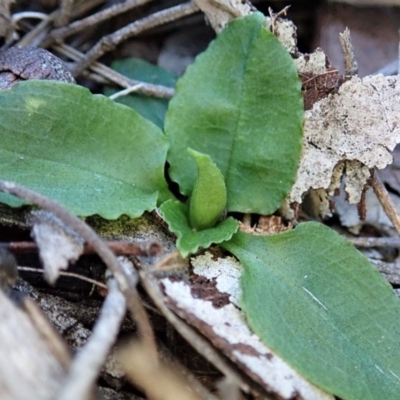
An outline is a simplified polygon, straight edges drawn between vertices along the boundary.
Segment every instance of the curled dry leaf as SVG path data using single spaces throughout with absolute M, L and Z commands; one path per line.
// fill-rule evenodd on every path
M 83 239 L 51 213 L 44 211 L 33 211 L 31 215 L 33 226 L 32 231 L 32 235 L 39 249 L 39 253 L 45 271 L 44 276 L 49 283 L 54 284 L 59 275 L 59 271 L 67 268 L 70 262 L 75 262 L 83 252 Z
M 296 202 L 302 203 L 302 196 L 311 189 L 326 189 L 329 195 L 333 195 L 336 189 L 339 189 L 343 173 L 347 174 L 345 190 L 350 203 L 356 203 L 360 201 L 363 189 L 370 175 L 370 169 L 376 167 L 381 169 L 393 161 L 391 152 L 400 140 L 400 116 L 399 109 L 400 81 L 398 77 L 385 77 L 380 75 L 362 78 L 354 77 L 343 84 L 337 92 L 315 103 L 311 110 L 306 111 L 305 116 L 303 144 L 303 154 L 301 159 L 296 181 L 289 196 L 289 203 Z
M 229 358 L 239 366 L 242 371 L 267 390 L 276 394 L 283 399 L 300 398 L 306 400 L 332 400 L 334 397 L 317 388 L 304 379 L 293 369 L 274 353 L 254 334 L 250 330 L 238 305 L 241 294 L 239 280 L 242 273 L 241 264 L 232 257 L 218 258 L 215 262 L 211 253 L 206 251 L 205 255 L 192 258 L 193 272 L 203 278 L 196 281 L 203 281 L 202 287 L 174 279 L 165 278 L 161 280 L 171 307 L 179 316 L 195 327 Z
M 0 89 L 8 89 L 14 84 L 20 81 L 31 79 L 36 79 L 55 80 L 70 83 L 75 83 L 74 79 L 63 62 L 57 57 L 45 49 L 30 47 L 12 47 L 8 49 L 0 52 Z

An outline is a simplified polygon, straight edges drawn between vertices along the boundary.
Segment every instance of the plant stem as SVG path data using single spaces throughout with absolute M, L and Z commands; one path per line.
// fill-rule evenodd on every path
M 391 221 L 398 234 L 400 235 L 400 218 L 398 214 L 394 204 L 389 195 L 388 192 L 379 177 L 377 173 L 376 168 L 372 178 L 372 186 L 376 195 L 382 206 L 385 212 Z

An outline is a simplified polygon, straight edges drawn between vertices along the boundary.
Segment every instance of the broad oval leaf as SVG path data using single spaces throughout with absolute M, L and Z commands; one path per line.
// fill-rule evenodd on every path
M 264 16 L 258 12 L 249 16 L 235 20 L 224 29 L 204 53 L 197 57 L 195 62 L 178 82 L 175 95 L 171 101 L 166 115 L 165 128 L 170 147 L 168 158 L 171 178 L 179 184 L 182 193 L 189 194 L 195 181 L 196 167 L 185 150 L 189 147 L 204 154 L 209 154 L 224 176 L 228 194 L 227 210 L 270 214 L 278 208 L 294 182 L 301 152 L 303 106 L 300 81 L 294 64 L 290 56 L 273 34 L 263 28 Z
M 83 216 L 98 214 L 111 220 L 123 214 L 136 217 L 156 206 L 158 191 L 163 201 L 169 197 L 163 174 L 167 144 L 160 129 L 140 116 L 132 109 L 115 103 L 101 95 L 93 95 L 86 89 L 80 86 L 52 81 L 27 81 L 16 85 L 9 91 L 0 91 L 0 107 L 2 114 L 0 121 L 0 175 L 2 179 L 15 181 L 52 198 L 63 204 L 76 214 Z M 2 195 L 0 200 L 14 206 L 22 204 L 13 198 Z
M 224 179 L 218 168 L 209 156 L 190 149 L 188 149 L 189 154 L 193 157 L 196 162 L 198 170 L 196 181 L 190 198 L 189 213 L 189 220 L 191 227 L 197 230 L 201 230 L 211 228 L 215 225 L 220 218 L 226 206 L 227 197 Z
M 207 248 L 213 243 L 220 243 L 231 238 L 238 228 L 238 222 L 231 217 L 224 220 L 214 227 L 209 229 L 198 231 L 193 230 L 189 224 L 188 217 L 188 210 L 186 205 L 178 201 L 173 200 L 169 200 L 162 204 L 159 210 L 162 217 L 167 223 L 170 230 L 177 235 L 177 241 L 176 245 L 182 257 L 184 258 L 191 254 L 196 253 L 201 248 Z
M 154 84 L 162 85 L 173 88 L 178 78 L 168 71 L 160 67 L 154 65 L 143 60 L 132 57 L 126 59 L 114 61 L 110 66 L 118 72 L 132 79 Z M 139 93 L 133 93 L 118 98 L 114 101 L 125 105 L 134 109 L 141 115 L 163 129 L 165 115 L 168 105 L 168 99 L 146 96 Z M 104 93 L 109 96 L 117 92 L 118 90 L 107 86 Z
M 343 399 L 356 400 L 398 399 L 400 388 L 400 304 L 391 287 L 365 257 L 343 238 L 329 228 L 317 223 L 302 223 L 294 230 L 271 236 L 255 236 L 240 232 L 221 245 L 238 257 L 244 267 L 241 283 L 243 294 L 241 305 L 245 311 L 249 325 L 260 338 L 306 378 L 323 389 Z

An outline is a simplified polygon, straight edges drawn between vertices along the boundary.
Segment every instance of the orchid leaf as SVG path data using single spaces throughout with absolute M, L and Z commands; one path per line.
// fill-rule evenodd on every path
M 189 154 L 195 159 L 198 170 L 196 181 L 190 198 L 189 215 L 189 219 L 191 227 L 197 230 L 202 230 L 213 227 L 220 218 L 226 206 L 226 189 L 223 176 L 216 165 L 209 156 L 189 149 Z
M 199 231 L 193 230 L 189 224 L 188 215 L 188 207 L 184 204 L 178 201 L 173 200 L 169 200 L 160 206 L 160 213 L 161 215 L 167 223 L 170 230 L 177 235 L 177 247 L 182 257 L 186 257 L 190 254 L 196 253 L 201 248 L 207 248 L 213 243 L 217 244 L 230 239 L 237 230 L 238 228 L 238 222 L 231 217 L 224 220 L 212 228 Z
M 244 267 L 241 283 L 243 294 L 241 305 L 246 314 L 247 320 L 254 332 L 273 350 L 309 380 L 326 391 L 346 400 L 398 400 L 400 387 L 400 302 L 389 284 L 360 252 L 331 229 L 321 224 L 312 222 L 300 224 L 296 229 L 269 236 L 256 236 L 240 232 L 234 235 L 230 241 L 220 244 L 238 257 Z
M 196 164 L 187 152 L 187 147 L 209 155 L 223 174 L 227 189 L 227 211 L 251 212 L 268 215 L 278 208 L 294 183 L 301 154 L 302 138 L 303 104 L 300 81 L 292 58 L 273 34 L 263 27 L 265 17 L 258 12 L 248 16 L 234 20 L 221 32 L 204 53 L 198 56 L 177 84 L 175 96 L 170 102 L 165 121 L 165 130 L 170 146 L 168 157 L 171 179 L 178 183 L 183 194 L 189 195 L 196 178 Z
M 0 175 L 2 179 L 14 181 L 56 200 L 78 215 L 83 216 L 98 214 L 111 220 L 123 214 L 135 217 L 156 207 L 158 195 L 162 201 L 171 197 L 163 175 L 167 149 L 167 143 L 160 129 L 128 107 L 117 104 L 101 95 L 93 95 L 86 89 L 77 85 L 42 80 L 19 83 L 10 90 L 0 92 L 0 108 L 2 112 L 0 135 Z M 9 196 L 1 195 L 1 201 L 17 207 L 21 202 Z
M 131 79 L 153 84 L 162 85 L 173 89 L 178 78 L 168 71 L 162 68 L 142 60 L 133 57 L 115 61 L 111 64 L 111 68 Z M 169 100 L 164 98 L 158 98 L 133 92 L 125 96 L 118 97 L 115 101 L 125 105 L 134 109 L 142 116 L 161 128 L 163 128 L 165 115 L 168 105 Z M 107 87 L 104 92 L 108 96 L 117 93 L 118 89 Z

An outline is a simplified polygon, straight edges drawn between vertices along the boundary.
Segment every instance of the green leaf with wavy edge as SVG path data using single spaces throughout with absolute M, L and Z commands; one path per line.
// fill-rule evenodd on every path
M 188 217 L 188 209 L 186 205 L 178 201 L 172 200 L 168 200 L 167 202 L 163 203 L 159 209 L 161 215 L 167 223 L 170 230 L 177 235 L 177 247 L 182 257 L 186 257 L 190 254 L 196 253 L 199 248 L 207 248 L 213 243 L 217 244 L 230 239 L 237 230 L 238 228 L 238 222 L 231 217 L 224 220 L 214 227 L 200 231 L 193 230 L 189 224 Z
M 185 74 L 178 82 L 175 95 L 170 102 L 165 121 L 165 130 L 170 146 L 168 157 L 171 179 L 179 184 L 182 193 L 189 194 L 196 178 L 196 165 L 186 152 L 187 147 L 209 155 L 224 175 L 228 196 L 227 210 L 232 211 L 251 212 L 269 215 L 278 208 L 294 183 L 301 154 L 303 109 L 301 86 L 293 60 L 274 35 L 263 27 L 264 16 L 258 12 L 249 16 L 237 19 L 230 23 L 204 53 L 197 57 L 194 64 L 189 66 Z
M 178 78 L 167 70 L 147 62 L 143 60 L 132 57 L 126 59 L 114 61 L 111 65 L 112 69 L 132 79 L 144 82 L 166 86 L 171 88 L 175 87 L 176 82 Z M 169 100 L 165 99 L 148 96 L 143 95 L 139 93 L 133 93 L 118 98 L 114 101 L 125 105 L 134 109 L 141 115 L 163 129 L 165 115 L 168 105 Z M 106 87 L 104 92 L 107 97 L 119 91 L 116 88 Z
M 61 203 L 78 215 L 84 216 L 98 214 L 111 220 L 123 214 L 136 217 L 155 208 L 159 191 L 162 201 L 171 198 L 163 174 L 168 145 L 160 129 L 140 116 L 132 109 L 115 103 L 101 95 L 93 95 L 86 89 L 80 86 L 52 81 L 27 81 L 16 85 L 10 91 L 0 91 L 0 107 L 2 114 L 0 121 L 0 178 L 20 183 Z M 15 207 L 22 203 L 9 196 L 1 195 L 0 200 Z
M 306 378 L 323 389 L 343 399 L 360 400 L 395 400 L 399 398 L 400 384 L 400 302 L 390 286 L 364 256 L 343 238 L 329 228 L 317 223 L 302 223 L 294 230 L 271 236 L 255 236 L 240 232 L 221 245 L 238 257 L 244 267 L 241 283 L 243 294 L 241 305 L 246 314 L 249 325 L 262 340 Z
M 189 154 L 193 157 L 197 165 L 198 171 L 194 187 L 190 198 L 189 211 L 189 220 L 191 227 L 199 231 L 213 227 L 220 218 L 226 206 L 227 197 L 224 179 L 218 168 L 208 155 L 203 154 L 188 148 Z

